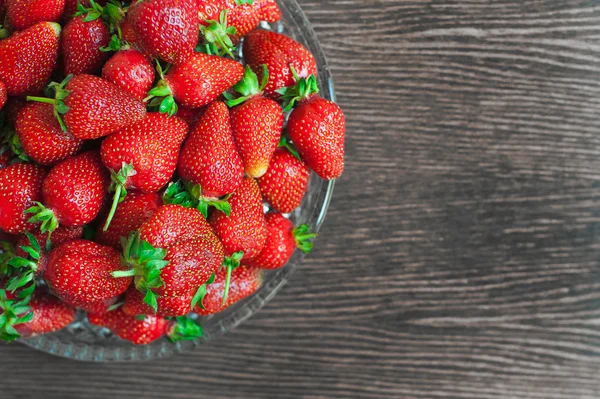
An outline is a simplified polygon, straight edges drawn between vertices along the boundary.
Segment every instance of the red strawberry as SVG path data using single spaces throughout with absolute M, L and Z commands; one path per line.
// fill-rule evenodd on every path
M 175 113 L 177 109 L 174 100 L 183 107 L 196 108 L 204 106 L 216 100 L 223 92 L 231 87 L 243 77 L 243 66 L 236 61 L 196 52 L 186 63 L 171 67 L 158 86 L 151 90 L 148 94 L 159 97 L 167 96 L 161 105 L 161 112 Z
M 160 317 L 178 317 L 190 313 L 192 309 L 191 304 L 194 296 L 192 294 L 188 295 L 171 297 L 160 296 L 156 296 L 156 311 L 144 301 L 145 295 L 134 287 L 131 287 L 126 293 L 123 308 L 124 313 L 131 316 L 142 315 L 154 315 Z
M 115 191 L 113 205 L 105 225 L 105 230 L 109 226 L 119 201 L 123 199 L 129 188 L 149 193 L 158 191 L 167 184 L 175 172 L 180 148 L 188 132 L 188 125 L 181 119 L 158 113 L 148 113 L 144 119 L 117 132 L 104 140 L 101 146 L 101 156 L 106 167 L 113 171 L 113 184 L 111 189 Z
M 206 20 L 218 20 L 220 13 L 224 10 L 228 9 L 228 0 L 196 0 L 196 9 L 198 13 L 198 17 L 201 25 L 208 26 L 209 24 Z
M 50 103 L 55 105 L 55 114 L 60 115 L 59 122 L 64 123 L 63 130 L 66 130 L 75 137 L 86 140 L 99 138 L 108 135 L 143 119 L 146 113 L 146 109 L 143 103 L 137 100 L 114 84 L 94 75 L 81 74 L 73 78 L 68 78 L 60 84 L 52 84 L 56 91 L 56 99 L 51 99 L 36 97 L 28 97 L 28 100 Z
M 206 316 L 220 312 L 237 302 L 253 294 L 259 289 L 263 282 L 263 274 L 261 270 L 244 266 L 240 266 L 231 273 L 227 299 L 224 305 L 223 300 L 227 283 L 227 270 L 224 268 L 217 273 L 215 281 L 207 287 L 206 293 L 203 299 L 193 310 L 200 315 Z
M 264 198 L 274 209 L 282 213 L 290 213 L 300 205 L 308 186 L 309 176 L 310 172 L 307 166 L 284 148 L 278 148 L 274 154 L 266 174 L 258 179 L 258 183 Z
M 3 108 L 7 101 L 7 89 L 5 85 L 1 80 L 0 83 L 0 110 Z
M 29 221 L 36 223 L 41 223 L 41 232 L 53 232 L 59 225 L 72 226 L 80 226 L 91 222 L 98 214 L 105 198 L 109 177 L 101 162 L 100 155 L 94 151 L 89 151 L 64 161 L 54 167 L 48 174 L 43 183 L 43 205 L 39 203 L 26 211 L 35 215 Z
M 179 160 L 178 169 L 179 174 L 184 180 L 200 186 L 202 196 L 210 200 L 215 200 L 222 196 L 232 193 L 241 185 L 244 173 L 242 161 L 233 142 L 228 108 L 223 102 L 214 102 L 208 106 L 204 114 L 195 126 L 183 147 Z
M 89 21 L 87 15 L 79 15 L 72 20 L 64 27 L 62 35 L 62 46 L 65 75 L 96 74 L 100 73 L 103 65 L 111 54 L 101 51 L 101 48 L 108 46 L 110 39 L 110 33 L 108 28 L 101 19 L 97 19 Z
M 266 243 L 259 255 L 249 260 L 244 261 L 246 265 L 265 269 L 276 269 L 285 266 L 291 257 L 295 248 L 299 248 L 302 252 L 309 253 L 313 247 L 311 240 L 317 235 L 309 232 L 308 226 L 304 224 L 295 228 L 292 222 L 278 213 L 270 213 L 266 215 L 267 237 Z
M 6 0 L 7 12 L 7 17 L 9 25 L 16 30 L 24 30 L 40 22 L 58 22 L 64 10 L 64 0 Z
M 35 162 L 42 165 L 53 165 L 76 154 L 82 147 L 83 141 L 73 137 L 62 130 L 54 115 L 54 109 L 52 105 L 41 103 L 28 103 L 18 114 L 15 126 L 15 130 L 24 151 Z
M 224 246 L 226 255 L 230 256 L 237 252 L 244 251 L 244 259 L 249 259 L 259 254 L 265 244 L 266 238 L 266 225 L 262 202 L 262 197 L 258 186 L 255 180 L 251 178 L 246 178 L 238 189 L 231 197 L 229 201 L 231 208 L 231 214 L 227 217 L 224 212 L 217 210 L 208 218 L 209 222 L 212 227 Z
M 255 73 L 260 77 L 263 71 L 263 65 L 267 65 L 269 73 L 268 82 L 264 89 L 264 93 L 270 97 L 279 97 L 276 90 L 296 84 L 290 68 L 290 64 L 295 69 L 300 77 L 307 78 L 312 75 L 317 73 L 317 67 L 316 62 L 312 54 L 303 46 L 291 38 L 279 33 L 258 29 L 248 34 L 245 39 L 243 50 L 244 57 Z
M 147 60 L 152 61 L 154 56 L 145 49 L 144 49 L 136 32 L 129 21 L 126 19 L 121 22 L 120 26 L 122 38 L 122 41 L 140 52 Z
M 110 299 L 124 293 L 132 282 L 132 278 L 116 278 L 112 276 L 112 272 L 124 270 L 128 267 L 122 265 L 119 252 L 111 247 L 103 246 L 87 240 L 76 240 L 64 244 L 52 250 L 49 255 L 47 269 L 44 275 L 45 280 L 55 294 L 65 303 L 74 305 L 89 304 Z
M 5 84 L 8 95 L 17 96 L 38 92 L 44 87 L 56 65 L 59 47 L 61 27 L 58 23 L 44 22 L 35 25 L 6 39 L 0 41 L 0 80 Z
M 254 0 L 252 4 L 254 8 L 258 13 L 260 20 L 273 23 L 279 21 L 281 18 L 281 11 L 278 6 L 276 0 Z
M 122 309 L 118 309 L 103 315 L 88 314 L 88 319 L 91 324 L 105 327 L 121 338 L 137 345 L 144 345 L 149 344 L 157 340 L 166 335 L 171 342 L 176 342 L 182 340 L 192 340 L 200 337 L 204 334 L 201 326 L 191 319 L 183 317 L 176 320 L 167 320 L 161 317 L 148 315 L 141 319 L 125 314 Z
M 307 79 L 298 78 L 298 85 L 281 91 L 285 100 L 289 103 L 286 109 L 295 107 L 288 120 L 288 134 L 306 164 L 323 179 L 335 179 L 341 176 L 344 168 L 344 144 L 346 127 L 344 114 L 338 105 L 317 95 L 318 88 L 315 76 L 311 76 Z
M 227 14 L 227 25 L 232 26 L 236 28 L 236 34 L 231 35 L 231 39 L 236 42 L 253 30 L 257 28 L 261 19 L 258 10 L 254 8 L 250 1 L 244 0 L 228 0 L 230 7 Z
M 157 307 L 164 315 L 164 309 L 160 309 L 157 298 L 193 296 L 199 286 L 205 283 L 224 261 L 223 247 L 201 214 L 196 210 L 174 205 L 164 205 L 149 220 L 140 227 L 140 236 L 132 235 L 125 248 L 123 257 L 125 262 L 133 266 L 129 273 L 118 273 L 117 276 L 136 275 L 136 288 L 145 293 L 144 301 L 156 311 Z M 142 251 L 146 254 L 143 259 L 139 257 Z M 152 265 L 145 260 L 151 257 Z
M 108 81 L 114 84 L 140 101 L 144 99 L 154 83 L 155 73 L 153 66 L 139 51 L 132 49 L 123 49 L 115 54 L 104 66 L 102 70 L 102 77 Z
M 129 194 L 118 206 L 111 224 L 107 231 L 103 231 L 104 222 L 98 227 L 95 239 L 98 243 L 116 248 L 121 250 L 121 238 L 129 236 L 131 232 L 135 231 L 155 213 L 162 204 L 160 195 L 153 193 L 134 193 Z
M 133 4 L 129 9 L 127 18 L 135 31 L 141 44 L 152 56 L 157 57 L 168 63 L 181 64 L 187 61 L 194 52 L 198 37 L 198 19 L 193 2 L 182 0 L 142 0 Z
M 90 0 L 65 0 L 65 5 L 62 20 L 65 26 L 70 20 L 74 18 L 78 10 L 78 4 L 82 5 L 85 10 L 92 7 Z M 107 5 L 108 0 L 95 0 L 95 3 L 101 6 Z
M 244 80 L 234 87 L 243 97 L 234 100 L 230 95 L 227 104 L 233 107 L 230 112 L 233 135 L 235 143 L 244 163 L 246 174 L 256 178 L 265 174 L 275 150 L 280 140 L 283 128 L 284 118 L 282 107 L 275 101 L 265 97 L 261 94 L 269 74 L 265 68 L 263 81 L 260 88 L 257 76 L 247 65 L 244 76 Z
M 19 163 L 10 166 L 4 169 L 0 170 L 0 229 L 11 234 L 18 234 L 34 229 L 35 225 L 28 222 L 29 217 L 25 211 L 42 199 L 42 184 L 46 174 L 45 170 L 33 164 Z
M 4 290 L 0 290 L 0 314 L 4 317 L 0 317 L 0 339 L 7 341 L 11 341 L 15 339 L 31 337 L 61 330 L 73 322 L 75 318 L 75 309 L 60 301 L 56 298 L 42 291 L 35 292 L 31 299 L 17 299 L 8 295 Z

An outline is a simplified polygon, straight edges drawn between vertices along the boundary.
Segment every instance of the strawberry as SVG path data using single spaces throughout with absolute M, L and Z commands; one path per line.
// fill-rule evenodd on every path
M 88 314 L 88 320 L 91 324 L 105 327 L 121 338 L 131 342 L 136 345 L 144 345 L 149 344 L 157 340 L 166 335 L 171 342 L 176 342 L 182 340 L 193 340 L 203 336 L 203 331 L 201 326 L 194 321 L 186 317 L 181 317 L 176 320 L 167 320 L 161 317 L 147 315 L 140 318 L 127 315 L 121 308 L 102 315 Z
M 227 14 L 227 25 L 235 27 L 236 31 L 234 35 L 230 35 L 234 43 L 236 43 L 250 32 L 258 27 L 261 19 L 258 10 L 253 7 L 252 0 L 228 0 L 230 7 Z
M 6 85 L 1 81 L 0 82 L 0 110 L 3 108 L 7 101 L 8 97 Z
M 181 119 L 158 113 L 148 113 L 144 119 L 115 133 L 103 141 L 101 147 L 101 154 L 104 165 L 113 172 L 111 191 L 115 191 L 113 205 L 106 222 L 104 229 L 108 229 L 118 203 L 124 199 L 128 189 L 133 189 L 148 193 L 157 192 L 169 182 L 175 172 L 180 148 L 188 132 L 188 125 Z
M 79 3 L 85 9 L 92 7 L 92 2 L 89 0 L 65 0 L 65 5 L 62 20 L 63 26 L 68 24 L 68 22 L 74 18 L 79 8 L 80 10 Z M 101 6 L 107 5 L 108 0 L 96 0 L 95 3 Z
M 300 78 L 292 67 L 292 71 L 297 81 L 297 85 L 279 90 L 286 104 L 286 110 L 294 108 L 288 119 L 288 134 L 306 164 L 323 179 L 335 179 L 341 176 L 344 168 L 344 143 L 346 126 L 344 113 L 337 104 L 318 96 L 318 87 L 316 79 L 312 74 L 308 79 Z
M 223 102 L 214 102 L 207 107 L 205 112 L 193 129 L 182 150 L 178 165 L 178 171 L 183 180 L 199 186 L 197 190 L 201 191 L 201 196 L 212 202 L 220 197 L 232 193 L 241 185 L 244 173 L 242 161 L 238 153 L 233 141 L 228 108 Z
M 56 90 L 55 99 L 36 97 L 28 97 L 28 100 L 49 103 L 55 105 L 55 113 L 63 130 L 67 131 L 75 137 L 86 140 L 99 138 L 108 135 L 143 119 L 146 113 L 146 109 L 143 103 L 137 100 L 114 84 L 103 79 L 92 75 L 83 74 L 75 77 L 68 77 L 60 84 L 54 83 L 50 85 Z
M 190 108 L 197 108 L 202 107 L 216 100 L 223 92 L 231 87 L 243 77 L 243 66 L 236 61 L 216 56 L 196 52 L 187 62 L 170 68 L 165 77 L 159 68 L 162 79 L 156 87 L 149 92 L 150 97 L 165 97 L 160 104 L 160 111 L 172 115 L 177 112 L 177 104 Z
M 65 75 L 98 74 L 102 71 L 102 67 L 109 57 L 109 53 L 100 50 L 109 45 L 110 37 L 110 33 L 108 28 L 104 22 L 100 19 L 89 20 L 89 17 L 85 15 L 79 15 L 73 19 L 64 27 L 62 37 L 62 46 Z
M 32 160 L 41 165 L 53 165 L 76 154 L 82 148 L 83 140 L 78 139 L 63 131 L 60 125 L 54 116 L 54 109 L 52 105 L 41 103 L 29 103 L 18 113 L 15 125 L 15 130 L 22 147 L 24 151 Z
M 276 90 L 286 87 L 295 85 L 295 81 L 290 66 L 294 68 L 300 77 L 307 78 L 312 75 L 317 73 L 317 64 L 312 54 L 303 46 L 291 38 L 279 33 L 259 29 L 249 33 L 246 37 L 243 48 L 244 57 L 255 73 L 261 76 L 263 69 L 263 65 L 267 65 L 269 73 L 268 82 L 264 89 L 265 96 L 274 97 L 280 97 Z
M 187 122 L 190 127 L 195 126 L 198 121 L 202 116 L 204 114 L 205 108 L 194 108 L 178 107 L 176 114 L 176 116 L 182 119 Z
M 223 247 L 203 217 L 198 211 L 174 205 L 164 205 L 149 220 L 140 227 L 140 235 L 133 234 L 125 245 L 123 258 L 126 263 L 133 266 L 129 272 L 119 272 L 114 276 L 136 276 L 136 287 L 145 294 L 144 301 L 156 311 L 158 306 L 157 297 L 180 297 L 193 296 L 199 286 L 205 283 L 224 261 Z M 149 263 L 148 258 L 153 259 Z
M 139 51 L 132 49 L 123 49 L 111 57 L 102 69 L 102 78 L 114 84 L 140 101 L 144 99 L 154 83 L 155 73 L 153 66 Z
M 266 223 L 262 203 L 262 199 L 259 188 L 255 180 L 251 178 L 246 178 L 238 189 L 229 200 L 231 212 L 228 217 L 224 212 L 217 210 L 210 215 L 208 221 L 223 244 L 226 255 L 231 257 L 226 265 L 231 269 L 237 267 L 242 256 L 246 259 L 250 259 L 259 254 L 266 242 Z
M 229 8 L 228 0 L 195 0 L 195 4 L 198 15 L 199 20 L 201 25 L 207 26 L 211 24 L 207 20 L 218 20 L 220 13 Z
M 121 22 L 120 26 L 122 41 L 126 46 L 128 45 L 132 48 L 139 51 L 147 60 L 152 61 L 153 57 L 151 53 L 144 49 L 136 32 L 129 21 L 126 19 Z
M 159 195 L 155 193 L 138 193 L 134 192 L 129 194 L 118 206 L 115 213 L 109 228 L 105 231 L 103 230 L 104 222 L 98 227 L 95 238 L 98 243 L 120 249 L 121 247 L 121 238 L 129 236 L 131 232 L 135 231 L 155 213 L 162 204 L 162 201 Z
M 11 234 L 19 234 L 34 229 L 36 226 L 28 221 L 29 217 L 25 212 L 29 208 L 42 199 L 42 184 L 46 175 L 46 171 L 36 165 L 25 163 L 16 163 L 4 169 L 0 170 L 0 229 Z
M 109 177 L 101 162 L 100 155 L 94 151 L 89 151 L 64 161 L 52 168 L 45 179 L 43 185 L 43 204 L 38 202 L 26 211 L 35 215 L 29 221 L 33 223 L 41 223 L 41 231 L 52 233 L 59 225 L 72 226 L 81 226 L 90 222 L 98 215 L 106 195 L 106 188 L 109 181 Z
M 317 236 L 316 234 L 310 233 L 309 228 L 306 224 L 301 225 L 295 228 L 292 222 L 279 213 L 268 213 L 266 216 L 267 236 L 267 240 L 265 245 L 260 254 L 253 258 L 245 261 L 245 265 L 265 269 L 276 269 L 285 266 L 291 257 L 295 249 L 298 248 L 304 253 L 308 253 L 313 249 L 313 244 L 310 240 Z
M 86 240 L 76 240 L 65 243 L 51 251 L 48 257 L 48 265 L 44 276 L 45 280 L 55 294 L 65 303 L 74 305 L 89 304 L 111 299 L 124 293 L 132 282 L 132 278 L 116 278 L 112 276 L 113 272 L 125 270 L 127 266 L 122 265 L 119 252 L 113 248 L 105 246 Z
M 133 4 L 129 9 L 127 17 L 129 22 L 135 31 L 138 39 L 141 44 L 153 57 L 157 57 L 168 63 L 181 64 L 186 62 L 193 54 L 198 38 L 198 19 L 193 2 L 182 0 L 142 0 Z
M 0 339 L 7 341 L 11 341 L 20 338 L 25 338 L 50 333 L 63 329 L 74 321 L 75 317 L 75 309 L 60 301 L 56 298 L 43 291 L 39 290 L 31 297 L 23 299 L 18 299 L 11 296 L 4 290 L 0 290 Z
M 227 104 L 234 107 L 230 110 L 231 122 L 234 140 L 243 161 L 246 174 L 251 177 L 258 178 L 265 174 L 282 134 L 284 119 L 282 107 L 276 102 L 263 96 L 262 92 L 268 79 L 268 70 L 264 70 L 262 83 L 259 88 L 257 75 L 247 65 L 243 80 L 233 88 L 243 96 L 234 100 L 230 94 L 226 96 L 229 100 Z
M 8 24 L 14 29 L 20 31 L 24 30 L 40 22 L 58 22 L 64 10 L 64 0 L 6 0 Z
M 227 271 L 224 267 L 216 274 L 216 278 L 214 282 L 207 286 L 206 293 L 202 301 L 199 301 L 193 311 L 200 315 L 206 316 L 220 312 L 237 302 L 253 294 L 259 289 L 263 282 L 263 272 L 259 269 L 240 266 L 230 274 L 229 292 L 227 297 L 227 301 L 223 303 L 224 296 L 227 285 Z
M 276 0 L 253 0 L 252 4 L 254 8 L 257 12 L 260 20 L 272 23 L 277 22 L 281 19 L 281 11 L 278 6 Z
M 151 306 L 145 302 L 145 295 L 133 286 L 126 293 L 122 310 L 129 316 L 144 315 L 154 315 L 160 317 L 177 317 L 185 315 L 191 312 L 192 308 L 191 304 L 194 296 L 191 294 L 187 295 L 170 297 L 162 296 L 156 296 L 156 310 Z
M 8 95 L 15 96 L 38 92 L 44 87 L 56 65 L 58 56 L 61 28 L 59 24 L 50 22 L 44 22 L 35 25 L 6 39 L 0 41 L 0 80 L 5 84 Z
M 282 213 L 290 213 L 300 205 L 308 186 L 310 172 L 307 166 L 284 148 L 279 148 L 275 151 L 266 174 L 257 179 L 261 192 L 265 200 L 276 210 Z
M 84 302 L 76 300 L 73 301 L 72 304 L 75 308 L 80 309 L 86 312 L 101 315 L 109 312 L 113 310 L 117 307 L 121 305 L 119 301 L 122 296 L 121 295 L 113 297 L 102 300 L 91 302 Z

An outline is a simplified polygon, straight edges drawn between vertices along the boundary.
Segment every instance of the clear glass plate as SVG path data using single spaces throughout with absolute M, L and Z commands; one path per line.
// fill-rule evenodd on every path
M 164 339 L 145 346 L 135 346 L 111 334 L 108 330 L 88 324 L 84 313 L 78 314 L 77 321 L 67 328 L 56 333 L 22 340 L 20 342 L 33 348 L 56 355 L 83 361 L 109 362 L 120 361 L 140 361 L 167 357 L 177 353 L 189 351 L 206 342 L 231 330 L 249 318 L 271 300 L 286 282 L 303 260 L 304 254 L 297 250 L 290 261 L 284 268 L 266 273 L 263 286 L 252 296 L 219 314 L 199 319 L 204 328 L 205 333 L 204 337 L 195 341 L 186 341 L 173 344 Z M 315 56 L 318 66 L 318 76 L 322 97 L 335 101 L 333 84 L 327 63 L 317 37 L 305 15 L 295 0 L 278 0 L 282 13 L 282 21 L 276 24 L 262 24 L 263 28 L 270 29 L 289 35 L 306 46 Z M 310 178 L 308 191 L 300 207 L 290 217 L 295 224 L 307 223 L 314 232 L 318 231 L 324 220 L 334 187 L 334 181 L 324 181 L 313 173 Z

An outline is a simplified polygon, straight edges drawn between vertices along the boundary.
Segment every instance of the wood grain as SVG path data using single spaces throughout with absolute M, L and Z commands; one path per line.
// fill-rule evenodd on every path
M 348 115 L 347 170 L 340 182 L 317 248 L 288 286 L 264 310 L 233 333 L 193 353 L 147 364 L 81 364 L 38 353 L 21 346 L 0 346 L 1 398 L 245 398 L 336 399 L 340 398 L 551 399 L 597 398 L 600 391 L 600 270 L 598 266 L 600 221 L 600 9 L 598 1 L 508 1 L 300 0 L 326 50 L 334 74 L 340 103 Z

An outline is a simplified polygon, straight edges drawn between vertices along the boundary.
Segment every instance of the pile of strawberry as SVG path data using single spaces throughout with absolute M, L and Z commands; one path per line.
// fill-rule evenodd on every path
M 0 337 L 7 341 L 60 330 L 73 322 L 77 308 L 87 312 L 88 322 L 110 329 L 121 338 L 143 345 L 165 336 L 173 341 L 198 338 L 203 332 L 194 315 L 211 315 L 254 293 L 262 283 L 263 270 L 284 267 L 295 249 L 310 252 L 312 235 L 306 225 L 294 226 L 286 216 L 299 206 L 306 191 L 311 170 L 324 179 L 336 179 L 343 171 L 345 120 L 339 106 L 319 96 L 316 62 L 308 50 L 289 37 L 259 28 L 260 22 L 277 22 L 281 15 L 275 0 L 139 0 L 134 2 L 78 0 L 0 0 L 0 60 L 0 322 Z M 236 46 L 242 49 L 243 61 L 237 58 Z

